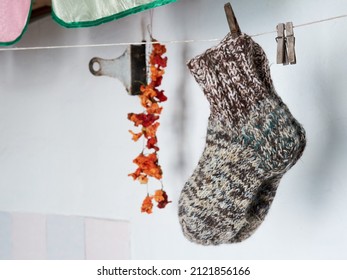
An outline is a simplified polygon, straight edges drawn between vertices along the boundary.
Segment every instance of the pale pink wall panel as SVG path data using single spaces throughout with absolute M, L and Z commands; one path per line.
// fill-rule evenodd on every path
M 81 260 L 85 259 L 85 241 L 84 237 L 85 233 L 84 222 L 84 218 L 75 216 L 48 215 L 47 218 L 47 259 L 58 260 Z
M 12 258 L 12 244 L 11 246 L 12 240 L 11 236 L 12 224 L 12 218 L 10 214 L 6 212 L 0 212 L 0 260 L 8 260 Z
M 130 259 L 130 223 L 126 221 L 108 220 L 95 219 L 89 218 L 85 218 L 86 242 L 86 258 L 92 260 L 98 260 L 102 259 L 107 260 L 121 260 Z
M 12 251 L 13 259 L 46 259 L 46 219 L 44 215 L 35 214 L 13 213 L 12 216 Z

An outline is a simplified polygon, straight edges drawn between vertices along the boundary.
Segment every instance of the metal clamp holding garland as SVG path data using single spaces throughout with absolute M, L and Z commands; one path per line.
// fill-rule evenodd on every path
M 141 127 L 141 131 L 137 134 L 130 130 L 128 131 L 132 134 L 132 138 L 136 143 L 142 136 L 145 138 L 146 144 L 142 151 L 133 161 L 138 167 L 134 173 L 129 174 L 134 180 L 138 180 L 142 184 L 147 184 L 147 195 L 142 203 L 141 212 L 151 214 L 153 207 L 153 200 L 157 203 L 157 207 L 162 209 L 169 203 L 167 193 L 163 190 L 162 177 L 163 173 L 157 155 L 159 148 L 157 144 L 158 140 L 156 134 L 158 128 L 160 124 L 158 121 L 163 108 L 158 104 L 167 100 L 163 90 L 158 89 L 162 82 L 163 76 L 165 72 L 164 69 L 167 65 L 167 57 L 162 57 L 166 52 L 166 47 L 154 40 L 152 45 L 153 47 L 149 60 L 150 68 L 150 83 L 141 86 L 140 90 L 141 92 L 139 96 L 142 105 L 145 109 L 143 113 L 136 114 L 132 113 L 128 113 L 128 119 L 133 122 L 136 127 Z M 161 181 L 161 189 L 156 190 L 154 195 L 149 195 L 148 186 L 149 176 Z

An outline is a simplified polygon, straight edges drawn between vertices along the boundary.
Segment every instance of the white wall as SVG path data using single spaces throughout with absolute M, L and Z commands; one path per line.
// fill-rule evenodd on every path
M 251 238 L 243 243 L 213 247 L 203 247 L 188 242 L 182 235 L 177 216 L 177 203 L 180 191 L 196 164 L 203 148 L 208 114 L 208 105 L 200 89 L 186 68 L 185 61 L 217 43 L 167 44 L 169 63 L 163 85 L 169 98 L 162 116 L 162 124 L 159 130 L 160 156 L 166 189 L 173 203 L 166 209 L 149 216 L 140 213 L 139 209 L 146 190 L 126 176 L 135 168 L 131 161 L 140 152 L 140 147 L 131 141 L 127 131 L 133 127 L 126 117 L 128 112 L 140 110 L 138 99 L 127 95 L 119 81 L 104 77 L 96 78 L 89 73 L 88 62 L 93 57 L 115 58 L 122 54 L 126 47 L 90 48 L 5 52 L 0 52 L 2 70 L 0 80 L 0 210 L 37 213 L 77 215 L 127 220 L 131 221 L 132 259 L 347 259 L 347 176 L 345 171 L 347 164 L 347 94 L 346 63 L 347 41 L 346 37 L 347 19 L 342 19 L 295 29 L 298 65 L 285 67 L 275 64 L 276 45 L 273 34 L 255 38 L 268 55 L 276 88 L 295 116 L 305 127 L 308 140 L 307 148 L 302 158 L 287 174 L 281 182 L 276 198 L 265 222 Z M 226 1 L 216 0 L 182 0 L 154 10 L 154 36 L 161 41 L 192 39 L 223 38 L 228 31 L 223 6 Z M 300 0 L 284 1 L 266 0 L 258 1 L 245 0 L 232 2 L 242 30 L 250 35 L 272 30 L 280 22 L 293 21 L 294 25 L 343 14 L 347 12 L 347 2 L 342 0 L 326 1 Z M 143 38 L 143 25 L 149 21 L 149 13 L 145 12 L 94 28 L 84 29 L 64 29 L 47 18 L 30 25 L 18 46 L 36 46 L 136 42 Z

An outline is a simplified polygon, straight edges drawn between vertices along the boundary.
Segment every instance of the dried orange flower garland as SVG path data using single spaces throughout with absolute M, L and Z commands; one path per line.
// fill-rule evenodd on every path
M 166 47 L 154 41 L 153 48 L 149 61 L 150 67 L 150 83 L 146 85 L 142 85 L 140 89 L 141 92 L 139 96 L 140 98 L 141 104 L 146 110 L 142 113 L 137 114 L 131 113 L 128 114 L 128 119 L 133 122 L 136 127 L 140 126 L 141 130 L 138 134 L 130 130 L 129 132 L 132 134 L 132 140 L 137 141 L 143 136 L 146 140 L 146 145 L 143 150 L 133 161 L 138 167 L 134 173 L 129 174 L 134 180 L 138 180 L 142 184 L 148 184 L 149 177 L 152 177 L 158 180 L 162 179 L 163 172 L 159 163 L 157 154 L 159 150 L 158 141 L 156 134 L 157 130 L 160 125 L 158 121 L 163 108 L 158 104 L 167 100 L 163 90 L 158 89 L 162 82 L 163 76 L 165 72 L 164 69 L 167 65 L 167 57 L 162 57 L 166 52 Z M 157 207 L 162 209 L 169 203 L 167 194 L 163 189 L 163 184 L 161 190 L 156 190 L 154 195 L 149 195 L 148 190 L 140 211 L 151 215 L 153 207 L 153 200 L 158 203 Z M 146 155 L 145 151 L 149 152 Z

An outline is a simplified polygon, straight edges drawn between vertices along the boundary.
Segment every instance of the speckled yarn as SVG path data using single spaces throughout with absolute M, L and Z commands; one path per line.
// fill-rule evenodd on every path
M 277 94 L 272 83 L 268 62 L 263 49 L 247 35 L 243 34 L 234 40 L 229 33 L 217 46 L 211 48 L 188 62 L 188 67 L 203 91 L 210 104 L 210 110 L 205 147 L 197 166 L 182 190 L 179 201 L 179 220 L 184 234 L 190 241 L 205 245 L 214 245 L 239 242 L 251 236 L 263 221 L 275 196 L 281 178 L 297 161 L 301 156 L 306 144 L 305 131 L 292 115 L 288 108 Z

